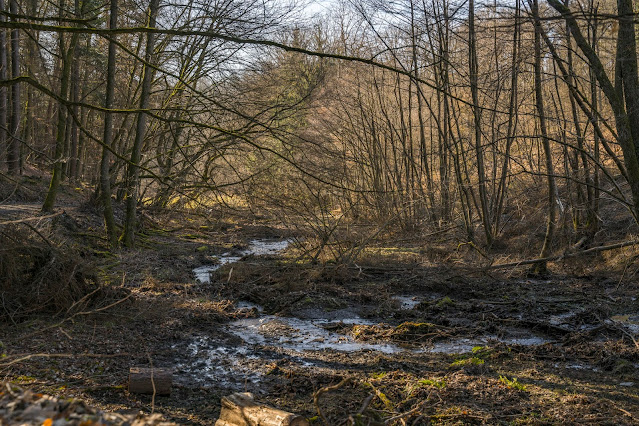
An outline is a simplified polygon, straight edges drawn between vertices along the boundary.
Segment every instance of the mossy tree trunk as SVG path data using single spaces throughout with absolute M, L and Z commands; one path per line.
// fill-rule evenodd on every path
M 153 59 L 153 53 L 155 46 L 155 32 L 148 32 L 146 38 L 142 87 L 139 107 L 140 111 L 137 116 L 136 133 L 129 163 L 127 168 L 126 191 L 125 199 L 126 203 L 126 215 L 123 236 L 122 234 L 121 239 L 125 246 L 130 247 L 134 246 L 135 233 L 137 225 L 137 201 L 139 190 L 139 167 L 141 159 L 141 152 L 146 130 L 146 123 L 147 115 L 145 111 L 149 106 L 153 69 L 149 65 Z M 159 0 L 151 0 L 149 8 L 148 28 L 154 28 L 156 24 L 156 20 L 159 7 Z

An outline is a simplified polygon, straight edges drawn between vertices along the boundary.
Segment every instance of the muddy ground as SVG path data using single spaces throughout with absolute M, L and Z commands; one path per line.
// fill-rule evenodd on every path
M 277 227 L 181 215 L 148 217 L 140 249 L 106 254 L 99 215 L 84 206 L 68 206 L 64 220 L 50 226 L 64 227 L 72 243 L 99 268 L 100 283 L 120 290 L 84 309 L 2 323 L 0 370 L 4 379 L 35 391 L 82 399 L 103 409 L 125 413 L 156 412 L 178 423 L 212 425 L 220 411 L 220 397 L 236 391 L 250 390 L 263 402 L 309 417 L 312 422 L 334 424 L 379 424 L 390 419 L 392 424 L 639 424 L 639 352 L 636 340 L 639 329 L 639 282 L 626 274 L 588 267 L 605 262 L 602 254 L 579 260 L 581 264 L 554 263 L 549 277 L 528 277 L 525 268 L 483 273 L 466 265 L 433 262 L 416 237 L 411 246 L 378 247 L 365 253 L 355 266 L 317 265 L 298 260 L 294 233 Z M 128 393 L 126 386 L 129 366 L 171 367 L 176 381 L 171 396 L 152 398 Z M 284 251 L 259 256 L 245 253 L 255 239 L 270 242 L 293 241 Z M 210 282 L 198 282 L 192 269 L 215 264 L 225 257 L 240 257 L 211 273 Z M 19 217 L 37 206 L 26 203 L 4 211 L 4 218 Z M 312 396 L 325 387 L 340 384 L 339 388 L 322 394 L 316 404 Z

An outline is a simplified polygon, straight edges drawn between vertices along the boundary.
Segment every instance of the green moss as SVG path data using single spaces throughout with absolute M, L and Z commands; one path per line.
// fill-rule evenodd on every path
M 389 373 L 385 372 L 378 372 L 376 373 L 371 373 L 370 377 L 373 379 L 377 379 L 378 380 L 384 378 Z
M 509 379 L 505 376 L 500 375 L 499 379 L 502 384 L 511 389 L 514 389 L 520 391 L 526 391 L 526 386 L 518 382 L 517 378 Z
M 434 387 L 438 389 L 443 389 L 446 385 L 445 381 L 441 380 L 421 379 L 418 383 L 422 386 L 430 386 Z
M 414 322 L 408 321 L 410 322 L 405 322 L 401 324 L 396 327 L 393 334 L 400 334 L 398 335 L 409 334 L 426 333 L 430 331 L 437 326 L 431 323 L 421 322 Z
M 21 375 L 17 377 L 16 377 L 12 382 L 16 384 L 25 384 L 32 383 L 36 381 L 36 378 L 32 376 L 25 375 Z
M 444 297 L 436 303 L 436 307 L 441 308 L 443 308 L 449 306 L 453 306 L 456 304 L 455 303 L 452 299 L 447 296 Z
M 451 366 L 456 367 L 460 366 L 479 365 L 483 365 L 486 361 L 482 359 L 477 357 L 472 357 L 468 358 L 458 359 L 451 364 Z

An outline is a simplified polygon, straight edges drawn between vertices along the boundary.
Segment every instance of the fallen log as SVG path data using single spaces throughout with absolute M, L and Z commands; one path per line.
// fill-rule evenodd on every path
M 223 397 L 221 401 L 222 405 L 220 416 L 214 426 L 309 426 L 308 422 L 304 417 L 287 412 L 256 402 L 251 393 L 236 393 L 229 396 Z
M 595 253 L 631 246 L 639 245 L 639 240 L 631 240 L 609 245 L 595 247 L 580 251 L 567 252 L 557 255 L 542 258 L 523 260 L 510 263 L 493 265 L 489 265 L 479 270 L 484 271 L 516 267 L 536 264 L 546 262 L 553 262 L 559 260 Z
M 129 377 L 129 393 L 164 395 L 169 395 L 171 390 L 172 382 L 172 373 L 170 370 L 158 368 L 153 368 L 131 367 Z

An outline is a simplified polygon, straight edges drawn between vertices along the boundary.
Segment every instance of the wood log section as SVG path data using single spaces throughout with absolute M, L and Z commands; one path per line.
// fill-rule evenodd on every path
M 222 405 L 220 416 L 214 426 L 309 426 L 308 421 L 303 417 L 261 404 L 255 401 L 252 393 L 236 393 L 229 396 L 223 397 L 221 401 Z
M 169 395 L 171 390 L 172 382 L 172 371 L 167 369 L 153 368 L 131 367 L 129 377 L 129 393 L 146 394 L 153 394 L 155 389 L 155 395 Z

